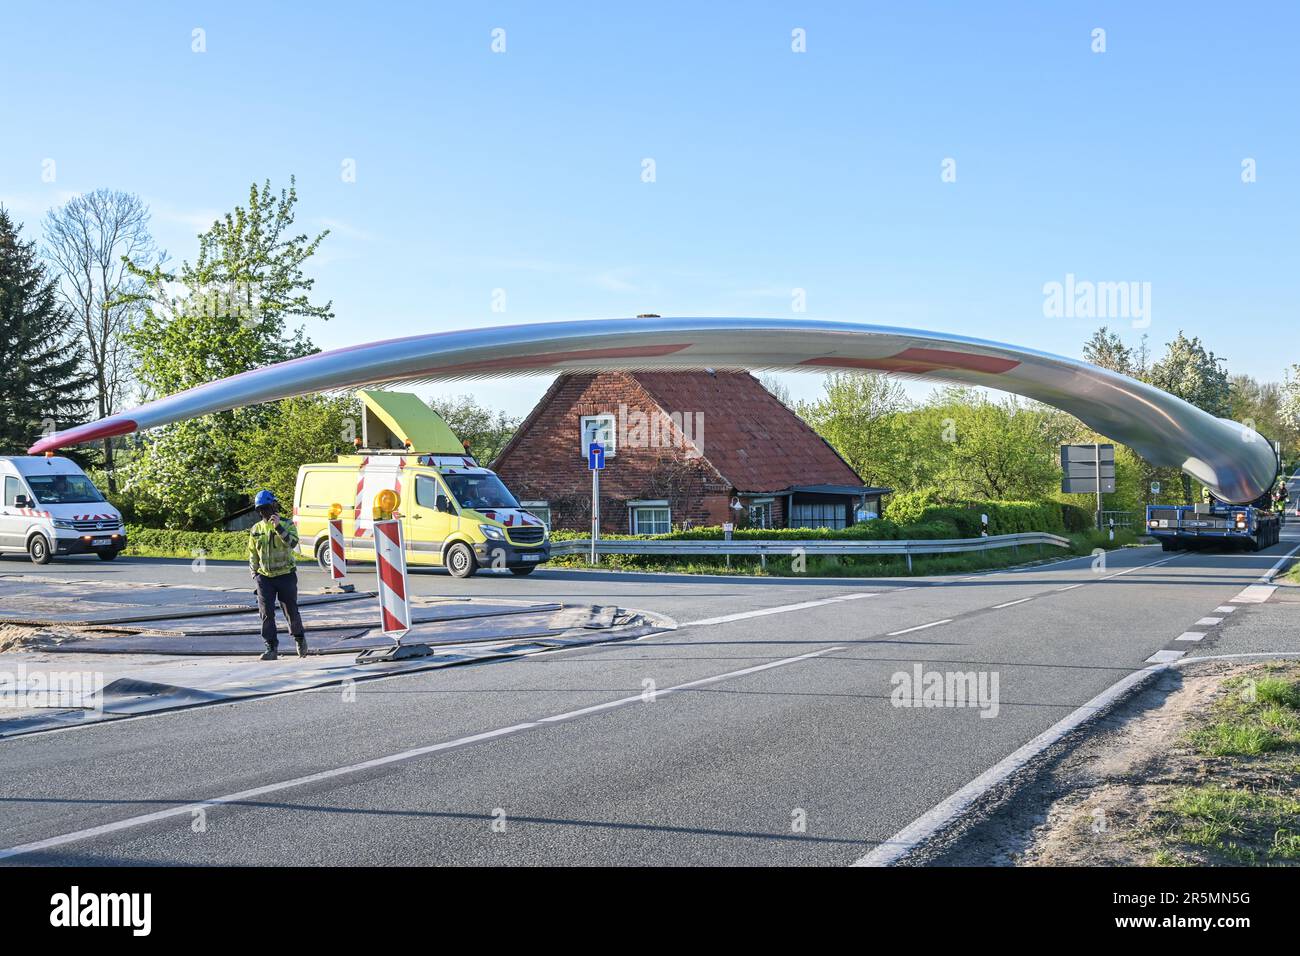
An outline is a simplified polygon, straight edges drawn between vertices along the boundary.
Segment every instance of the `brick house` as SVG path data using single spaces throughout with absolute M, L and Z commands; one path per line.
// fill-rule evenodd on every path
M 730 520 L 738 527 L 846 527 L 863 514 L 879 515 L 886 488 L 868 487 L 838 453 L 749 373 L 733 371 L 567 373 L 558 377 L 491 465 L 523 504 L 556 529 L 589 530 L 591 509 L 591 479 L 585 452 L 590 441 L 600 440 L 606 448 L 606 467 L 601 476 L 601 530 L 606 533 L 663 533 L 675 528 L 719 525 Z

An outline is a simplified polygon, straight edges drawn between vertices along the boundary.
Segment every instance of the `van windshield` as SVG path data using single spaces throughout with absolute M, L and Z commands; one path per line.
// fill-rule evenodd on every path
M 518 502 L 495 474 L 451 474 L 442 476 L 451 493 L 462 508 L 477 510 L 501 508 L 520 508 Z
M 42 475 L 28 477 L 27 481 L 38 503 L 46 505 L 96 503 L 106 501 L 89 479 L 83 475 Z

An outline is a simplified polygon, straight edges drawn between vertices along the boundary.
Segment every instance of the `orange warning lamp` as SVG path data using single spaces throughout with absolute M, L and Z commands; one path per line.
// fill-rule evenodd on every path
M 339 518 L 342 512 L 342 508 L 341 504 L 336 502 L 336 503 L 331 504 L 329 509 L 328 514 L 330 520 L 335 520 Z
M 376 496 L 373 511 L 376 520 L 387 520 L 392 518 L 400 503 L 400 498 L 397 492 L 391 489 L 383 489 Z

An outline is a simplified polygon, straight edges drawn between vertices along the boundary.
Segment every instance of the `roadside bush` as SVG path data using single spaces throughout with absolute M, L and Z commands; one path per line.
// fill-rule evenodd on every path
M 193 557 L 200 551 L 209 558 L 241 558 L 245 557 L 248 538 L 248 531 L 223 532 L 204 532 L 149 528 L 127 525 L 127 554 L 138 553 L 160 554 L 181 557 Z
M 1093 512 L 1083 507 L 1067 503 L 1061 503 L 1061 509 L 1065 528 L 1067 532 L 1079 532 L 1086 531 L 1094 527 L 1095 517 Z
M 923 520 L 923 516 L 927 510 L 935 509 L 944 503 L 940 501 L 937 489 L 931 488 L 921 488 L 915 490 L 895 493 L 886 498 L 883 517 L 901 524 L 911 523 Z
M 1114 541 L 1110 540 L 1107 531 L 1091 529 L 1083 532 L 1077 532 L 1069 535 L 1072 549 L 1076 554 L 1083 555 L 1091 554 L 1095 549 L 1100 548 L 1106 550 L 1137 544 L 1137 536 L 1133 531 L 1126 529 L 1116 529 Z

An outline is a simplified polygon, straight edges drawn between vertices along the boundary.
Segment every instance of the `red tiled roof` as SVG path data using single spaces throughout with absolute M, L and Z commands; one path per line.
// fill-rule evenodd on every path
M 792 486 L 826 484 L 863 486 L 864 482 L 832 447 L 747 371 L 636 372 L 631 375 L 667 413 L 703 413 L 702 456 L 740 492 L 761 493 L 781 491 Z

